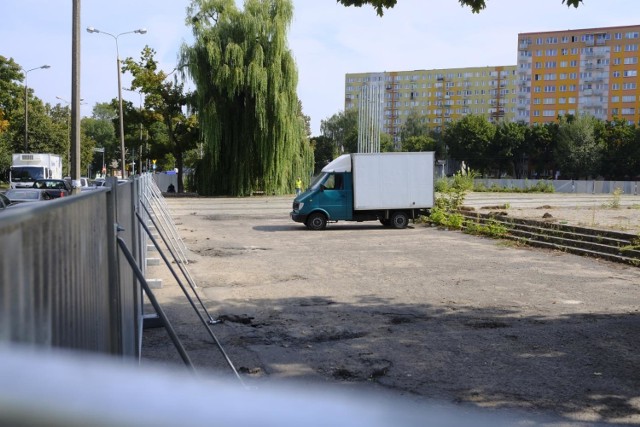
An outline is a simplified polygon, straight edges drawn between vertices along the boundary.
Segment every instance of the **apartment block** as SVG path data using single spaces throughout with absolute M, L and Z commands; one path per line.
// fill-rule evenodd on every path
M 400 131 L 408 116 L 413 113 L 422 117 L 431 128 L 438 129 L 445 123 L 457 120 L 469 114 L 483 115 L 493 121 L 504 119 L 510 121 L 517 120 L 519 109 L 518 86 L 520 82 L 516 66 L 498 66 L 425 70 L 346 74 L 345 83 L 345 110 L 356 108 L 362 109 L 363 102 L 370 103 L 380 103 L 382 108 L 369 111 L 377 111 L 382 131 L 391 135 L 395 141 L 399 141 Z
M 633 26 L 598 28 L 518 34 L 518 58 L 517 62 L 518 96 L 516 119 L 531 123 L 553 122 L 559 115 L 574 114 L 588 114 L 603 120 L 621 118 L 630 123 L 638 123 L 639 108 L 638 53 L 640 26 Z

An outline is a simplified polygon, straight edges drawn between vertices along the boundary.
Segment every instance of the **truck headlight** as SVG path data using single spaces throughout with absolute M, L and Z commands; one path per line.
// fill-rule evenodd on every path
M 295 202 L 293 208 L 294 210 L 299 211 L 303 208 L 304 204 L 304 202 Z

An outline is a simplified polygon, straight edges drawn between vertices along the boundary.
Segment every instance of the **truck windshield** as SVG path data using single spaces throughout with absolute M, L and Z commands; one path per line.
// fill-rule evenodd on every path
M 326 173 L 320 173 L 320 174 L 314 177 L 308 189 L 315 190 L 323 183 L 325 179 L 328 174 Z
M 11 167 L 11 182 L 33 182 L 38 179 L 42 179 L 45 178 L 42 167 L 27 167 L 24 166 L 20 167 Z

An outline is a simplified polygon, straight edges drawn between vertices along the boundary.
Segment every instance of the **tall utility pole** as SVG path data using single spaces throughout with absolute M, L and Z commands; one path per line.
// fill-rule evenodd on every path
M 81 101 L 80 96 L 80 37 L 81 31 L 80 6 L 81 0 L 73 0 L 72 35 L 72 80 L 71 85 L 72 89 L 71 104 L 71 165 L 70 174 L 73 184 L 73 194 L 78 194 L 80 191 L 81 140 L 80 135 L 80 105 Z
M 382 92 L 378 83 L 363 85 L 361 88 L 359 107 L 358 140 L 358 153 L 376 153 L 380 152 L 380 117 L 382 109 Z

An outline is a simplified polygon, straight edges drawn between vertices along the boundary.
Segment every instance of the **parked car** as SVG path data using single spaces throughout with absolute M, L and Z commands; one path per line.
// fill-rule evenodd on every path
M 39 179 L 41 180 L 36 180 L 33 186 L 35 188 L 45 190 L 48 194 L 54 198 L 64 197 L 70 195 L 72 191 L 71 184 L 67 181 L 63 179 Z
M 44 201 L 53 199 L 53 197 L 45 190 L 36 189 L 32 188 L 18 188 L 14 189 L 10 189 L 6 191 L 5 195 L 10 201 L 12 205 L 21 203 L 30 202 Z

